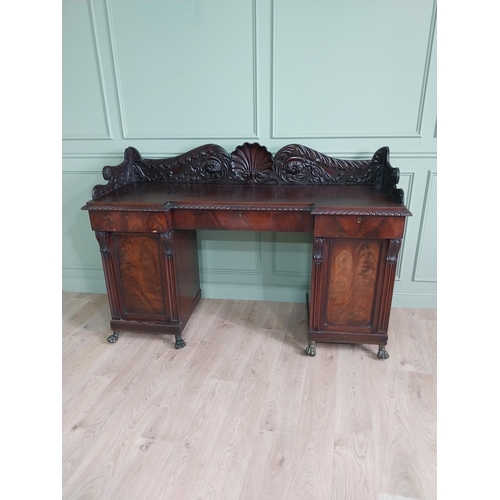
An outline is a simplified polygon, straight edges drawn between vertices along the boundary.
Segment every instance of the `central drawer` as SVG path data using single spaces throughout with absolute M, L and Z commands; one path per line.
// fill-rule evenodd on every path
M 238 231 L 260 231 L 283 232 L 313 232 L 313 217 L 309 211 L 249 210 L 185 209 L 175 209 L 171 211 L 173 227 L 177 229 L 204 229 Z

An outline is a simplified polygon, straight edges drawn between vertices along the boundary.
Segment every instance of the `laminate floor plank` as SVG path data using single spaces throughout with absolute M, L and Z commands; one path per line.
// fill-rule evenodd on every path
M 310 360 L 303 353 L 303 348 L 297 352 L 297 347 L 294 341 L 298 330 L 307 329 L 307 312 L 304 304 L 294 304 L 290 317 L 289 324 L 285 332 L 285 339 L 280 354 L 276 362 L 276 366 L 267 400 L 266 402 L 262 402 L 263 408 L 261 415 L 259 429 L 295 436 L 297 432 L 298 421 L 303 394 L 307 366 Z
M 81 331 L 81 337 L 79 342 L 75 336 L 76 343 L 69 352 L 63 349 L 62 356 L 62 378 L 63 402 L 74 390 L 88 375 L 96 366 L 100 366 L 101 362 L 109 356 L 117 353 L 109 350 L 108 345 L 105 345 L 102 338 L 102 334 L 106 331 L 102 326 L 93 332 L 84 330 Z
M 419 466 L 419 476 L 427 479 L 421 482 L 420 487 L 423 498 L 433 499 L 437 497 L 436 485 L 437 479 L 437 428 L 436 385 L 435 378 L 431 375 L 418 373 L 404 372 L 403 377 L 405 385 L 405 395 L 412 432 L 412 439 L 416 452 L 413 459 Z
M 186 341 L 187 347 L 191 349 L 192 344 L 193 345 L 197 346 L 206 334 L 206 330 L 218 317 L 221 309 L 227 301 L 219 299 L 213 299 L 209 300 L 205 299 L 201 299 L 184 329 L 182 335 L 183 339 Z
M 119 451 L 130 434 L 137 431 L 136 421 L 155 397 L 150 388 L 150 371 L 158 370 L 162 353 L 167 356 L 171 353 L 165 349 L 162 342 L 147 342 L 141 339 L 136 340 L 141 344 L 135 355 L 126 362 L 119 373 L 106 387 L 99 398 L 90 402 L 87 411 L 72 426 L 72 439 L 63 442 L 63 459 L 66 465 L 63 478 L 68 488 L 77 488 L 92 475 L 90 471 L 95 470 L 97 464 L 112 466 L 120 457 Z M 112 457 L 118 452 L 116 459 Z M 110 463 L 106 464 L 109 457 Z
M 418 499 L 412 498 L 404 496 L 394 495 L 393 495 L 386 493 L 379 493 L 376 500 L 420 500 Z
M 337 367 L 336 378 L 336 388 L 335 401 L 332 410 L 335 432 L 345 436 L 352 435 L 373 438 L 373 413 L 377 411 L 378 402 L 376 396 L 376 390 L 372 385 L 372 375 L 373 365 L 381 362 L 371 350 L 372 346 L 365 346 L 341 344 L 339 345 L 330 345 L 329 349 L 336 350 L 336 363 Z M 383 362 L 391 362 L 390 358 Z
M 347 435 L 339 434 L 335 434 L 334 439 L 334 449 L 332 494 L 331 498 L 337 500 L 359 499 L 368 500 L 375 500 L 377 491 L 376 472 L 376 452 L 373 440 L 361 435 L 351 434 Z
M 287 484 L 281 495 L 277 500 L 322 500 L 331 498 L 333 477 L 335 421 L 333 417 L 337 388 L 337 365 L 338 351 L 329 345 L 327 349 L 318 348 L 316 356 L 308 358 L 308 362 L 298 422 L 298 429 L 295 439 L 295 445 L 290 457 L 290 472 Z
M 112 381 L 114 377 L 110 376 L 101 376 L 97 375 L 88 377 L 82 380 L 82 383 L 75 388 L 68 396 L 63 399 L 62 422 L 62 432 L 71 434 L 72 427 L 76 426 L 81 416 L 86 414 L 92 404 L 100 399 L 104 390 Z
M 72 331 L 71 327 L 68 323 L 68 319 L 72 316 L 87 303 L 89 302 L 89 299 L 78 295 L 82 295 L 68 292 L 63 294 L 61 306 L 62 322 L 62 337 L 64 341 L 67 336 L 71 335 Z
M 268 303 L 261 301 L 249 301 L 236 319 L 235 330 L 226 339 L 222 350 L 218 350 L 210 375 L 211 377 L 222 380 L 239 382 L 242 376 L 243 371 L 248 363 L 252 352 L 256 349 L 255 335 L 255 331 L 260 329 L 268 310 Z
M 391 363 L 376 363 L 372 374 L 373 394 L 378 401 L 376 410 L 373 414 L 374 439 L 377 444 L 376 461 L 377 491 L 413 498 L 432 500 L 424 495 L 425 488 L 422 486 L 432 479 L 424 475 L 418 457 L 419 449 L 417 441 L 417 434 L 410 416 L 405 392 L 406 388 L 404 371 L 395 369 L 399 365 L 396 359 Z
M 164 499 L 169 500 L 193 498 L 197 483 L 195 479 L 201 476 L 210 459 L 211 452 L 217 440 L 231 401 L 237 388 L 236 383 L 212 379 L 208 379 L 204 385 L 203 391 L 198 398 L 199 403 L 190 416 L 184 423 L 184 427 L 175 442 L 168 460 L 154 483 L 153 487 L 145 499 L 156 500 Z
M 223 352 L 225 344 L 231 337 L 238 325 L 238 318 L 246 306 L 246 301 L 226 301 L 205 332 L 204 336 L 195 348 L 189 344 L 178 352 L 184 361 L 183 365 L 175 373 L 170 384 L 166 387 L 158 410 L 153 413 L 141 437 L 172 442 L 176 441 L 191 413 L 198 403 L 201 391 L 219 359 L 219 353 Z
M 408 313 L 407 309 L 403 308 L 394 309 L 394 314 L 391 314 L 391 321 L 389 329 L 389 342 L 387 348 L 391 356 L 398 358 L 401 370 L 408 371 L 426 373 L 435 373 L 435 365 L 429 353 L 427 335 L 423 332 L 421 320 Z
M 109 318 L 109 313 L 105 307 L 108 303 L 107 295 L 99 294 L 87 294 L 82 296 L 74 296 L 69 307 L 63 309 L 63 339 L 66 340 L 71 337 L 74 333 L 82 328 L 88 330 L 92 329 L 93 325 L 89 323 L 89 319 L 93 318 L 98 319 L 104 319 Z
M 417 319 L 418 323 L 422 348 L 425 350 L 429 368 L 427 372 L 437 378 L 437 325 L 436 320 L 428 319 Z
M 396 308 L 391 312 L 387 360 L 377 360 L 375 345 L 316 344 L 316 358 L 303 354 L 307 343 L 307 312 L 305 304 L 252 301 L 202 299 L 183 332 L 186 348 L 175 350 L 173 336 L 122 332 L 116 344 L 108 344 L 110 314 L 106 294 L 64 293 L 62 302 L 63 332 L 62 365 L 62 472 L 63 500 L 123 500 L 172 499 L 195 500 L 296 500 L 434 500 L 436 496 L 436 367 L 436 311 Z
M 114 477 L 112 482 L 109 482 L 107 489 L 103 492 L 101 497 L 93 497 L 105 500 L 142 500 L 147 498 L 155 487 L 158 478 L 163 478 L 166 482 L 169 478 L 164 476 L 170 456 L 175 444 L 156 439 L 148 439 L 139 437 L 127 447 L 126 453 L 120 469 Z M 76 498 L 83 498 L 79 494 Z
M 294 445 L 295 437 L 274 432 L 259 430 L 252 447 L 254 456 L 260 459 L 251 460 L 247 468 L 245 478 L 239 500 L 273 500 L 280 498 L 286 486 L 290 470 L 290 458 Z
M 282 330 L 271 330 L 267 328 L 260 328 L 254 332 L 254 339 L 248 360 L 237 387 L 236 393 L 225 419 L 206 468 L 199 482 L 194 498 L 213 498 L 219 500 L 238 498 L 250 463 L 255 458 L 254 447 L 261 409 L 260 402 L 266 398 L 271 383 L 272 373 L 268 368 L 278 356 L 283 344 L 281 340 L 284 336 L 288 321 L 285 316 L 290 309 L 288 304 L 282 303 L 268 309 L 263 321 L 264 326 L 280 326 Z
M 93 315 L 87 318 L 89 322 L 81 325 L 81 327 L 74 329 L 71 334 L 64 339 L 62 346 L 62 354 L 64 362 L 68 363 L 75 354 L 80 354 L 82 350 L 82 346 L 90 341 L 99 341 L 102 343 L 110 333 L 109 327 L 103 325 L 98 313 L 94 313 Z M 90 308 L 94 308 L 94 306 L 86 304 Z

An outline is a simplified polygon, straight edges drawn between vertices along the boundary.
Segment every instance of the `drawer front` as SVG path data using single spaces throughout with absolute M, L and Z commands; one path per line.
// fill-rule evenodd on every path
M 162 212 L 130 212 L 94 211 L 90 211 L 91 228 L 95 231 L 120 232 L 133 232 L 156 233 L 165 232 L 169 230 L 166 214 Z
M 389 239 L 401 239 L 404 231 L 405 217 L 356 216 L 316 215 L 314 223 L 314 237 L 321 237 L 344 238 L 366 238 Z
M 313 228 L 313 217 L 310 212 L 302 211 L 287 211 L 225 210 L 206 210 L 178 209 L 171 212 L 173 227 L 177 229 L 210 229 L 238 231 L 260 231 L 283 232 L 312 232 Z

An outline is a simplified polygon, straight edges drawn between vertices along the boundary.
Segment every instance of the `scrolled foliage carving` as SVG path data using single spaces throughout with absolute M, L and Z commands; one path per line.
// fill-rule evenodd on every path
M 322 262 L 323 258 L 323 253 L 325 238 L 319 238 L 315 237 L 313 243 L 313 260 L 315 261 Z
M 108 235 L 106 232 L 102 231 L 96 231 L 95 233 L 97 241 L 98 241 L 100 249 L 101 254 L 109 254 L 109 240 Z
M 225 179 L 230 169 L 230 159 L 228 154 L 222 147 L 213 144 L 209 144 L 197 148 L 185 154 L 172 158 L 158 160 L 138 158 L 134 164 L 138 177 L 142 180 L 153 182 L 164 182 L 168 181 L 177 182 L 219 182 Z
M 160 233 L 160 241 L 162 245 L 164 254 L 167 257 L 172 257 L 173 255 L 173 240 L 174 234 L 173 230 L 171 230 L 165 233 Z
M 280 149 L 274 157 L 265 147 L 257 143 L 245 143 L 237 147 L 230 155 L 224 148 L 215 144 L 207 144 L 175 157 L 163 159 L 144 159 L 135 148 L 130 147 L 125 150 L 124 161 L 118 166 L 106 166 L 103 170 L 103 177 L 109 184 L 95 186 L 93 190 L 93 200 L 132 182 L 210 183 L 255 185 L 260 184 L 299 185 L 357 184 L 383 186 L 398 202 L 403 203 L 403 190 L 396 187 L 399 180 L 399 169 L 392 167 L 389 162 L 389 148 L 384 147 L 375 152 L 371 160 L 346 160 L 333 158 L 307 147 L 297 144 L 290 144 Z
M 389 244 L 389 248 L 387 254 L 387 261 L 392 265 L 396 264 L 398 255 L 401 245 L 401 240 L 399 239 L 391 239 Z
M 358 170 L 364 167 L 369 161 L 363 160 L 353 161 L 336 159 L 325 155 L 314 150 L 298 144 L 291 144 L 279 150 L 275 157 L 274 162 L 275 169 L 279 177 L 283 182 L 288 183 L 306 184 L 311 183 L 317 184 L 330 183 L 338 183 L 344 176 L 344 171 Z
M 109 182 L 105 185 L 95 185 L 92 191 L 92 198 L 95 199 L 119 188 L 137 180 L 134 171 L 133 166 L 125 161 L 117 166 L 105 166 L 102 172 L 103 178 Z

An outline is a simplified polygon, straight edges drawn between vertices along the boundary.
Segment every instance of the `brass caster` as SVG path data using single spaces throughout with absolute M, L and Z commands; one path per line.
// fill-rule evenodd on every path
M 389 358 L 389 354 L 385 348 L 385 346 L 379 346 L 379 350 L 377 354 L 377 357 L 380 359 L 387 359 Z
M 185 347 L 186 345 L 185 341 L 182 339 L 180 335 L 176 335 L 175 338 L 175 349 L 179 349 Z
M 115 343 L 118 339 L 119 332 L 118 331 L 114 331 L 113 334 L 107 337 L 107 341 L 110 343 Z
M 305 354 L 306 354 L 313 357 L 316 355 L 315 341 L 309 341 L 308 346 L 305 350 Z

